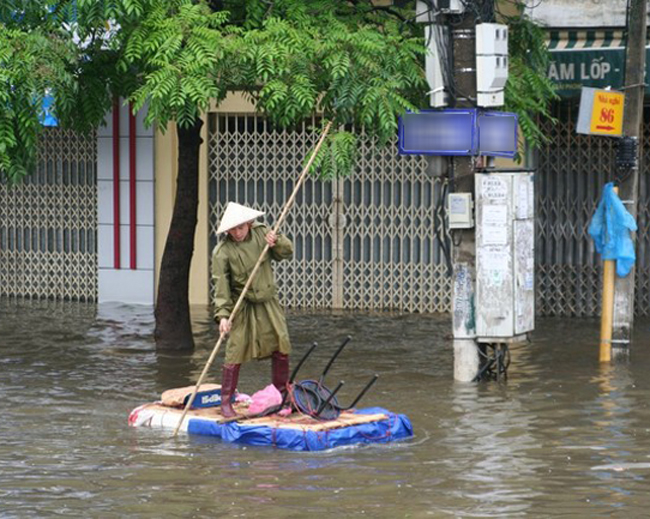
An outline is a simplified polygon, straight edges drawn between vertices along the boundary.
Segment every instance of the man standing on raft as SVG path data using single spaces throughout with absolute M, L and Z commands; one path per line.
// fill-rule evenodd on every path
M 212 254 L 212 275 L 215 286 L 215 319 L 219 324 L 220 335 L 230 333 L 222 372 L 221 411 L 223 416 L 229 418 L 236 416 L 230 400 L 237 386 L 241 364 L 252 359 L 263 359 L 270 356 L 272 360 L 272 383 L 280 391 L 284 391 L 289 377 L 289 354 L 291 349 L 285 317 L 279 302 L 271 264 L 271 260 L 277 261 L 289 258 L 294 254 L 291 241 L 283 235 L 275 233 L 266 226 L 254 220 L 265 213 L 229 201 L 216 234 L 227 233 L 226 239 L 217 244 Z M 269 251 L 259 268 L 231 325 L 229 317 L 261 254 L 268 243 Z

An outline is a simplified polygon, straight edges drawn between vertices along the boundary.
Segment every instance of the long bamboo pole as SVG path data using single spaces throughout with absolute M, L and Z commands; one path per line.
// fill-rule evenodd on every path
M 274 234 L 278 231 L 294 202 L 298 192 L 307 177 L 310 168 L 315 158 L 331 127 L 332 123 L 330 120 L 324 129 L 316 145 L 308 162 L 302 172 L 290 197 L 286 203 L 273 229 Z M 176 436 L 185 418 L 187 413 L 194 401 L 199 388 L 212 364 L 227 334 L 222 332 L 193 390 L 192 394 L 185 407 L 182 415 L 173 433 L 173 437 Z M 227 323 L 231 324 L 238 311 L 242 304 L 246 294 L 270 247 L 268 243 L 263 250 L 241 293 L 229 318 Z

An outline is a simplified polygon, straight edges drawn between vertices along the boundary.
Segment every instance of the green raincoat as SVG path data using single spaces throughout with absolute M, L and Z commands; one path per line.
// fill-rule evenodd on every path
M 229 364 L 238 364 L 254 359 L 263 359 L 278 350 L 288 355 L 291 349 L 286 322 L 283 310 L 279 303 L 272 269 L 271 260 L 282 260 L 292 256 L 293 250 L 291 241 L 283 235 L 278 234 L 276 245 L 270 249 L 264 261 L 261 265 L 234 319 L 226 349 L 225 362 Z M 229 237 L 217 245 L 212 254 L 212 275 L 215 286 L 214 309 L 217 323 L 223 318 L 229 317 L 261 253 L 266 245 L 265 236 L 271 229 L 260 223 L 254 223 L 244 242 L 236 242 Z

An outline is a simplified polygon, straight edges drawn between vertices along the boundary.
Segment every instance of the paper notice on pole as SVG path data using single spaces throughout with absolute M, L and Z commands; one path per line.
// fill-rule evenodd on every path
M 523 289 L 527 291 L 532 291 L 534 288 L 534 276 L 532 272 L 526 272 L 524 276 L 524 282 Z
M 522 295 L 522 293 L 518 293 L 516 297 L 517 297 L 517 304 L 515 305 L 517 309 L 517 316 L 518 318 L 522 318 L 525 314 L 526 305 L 525 304 L 525 299 Z
M 528 182 L 523 179 L 521 179 L 518 185 L 517 208 L 517 218 L 522 219 L 528 218 L 529 214 L 529 195 Z
M 489 270 L 507 271 L 509 262 L 509 252 L 507 248 L 499 247 L 486 247 L 480 251 L 480 267 Z
M 483 245 L 504 245 L 508 243 L 507 207 L 504 205 L 484 205 L 482 213 L 482 227 L 481 231 L 482 241 Z
M 534 289 L 534 259 L 531 257 L 526 258 L 526 270 L 524 276 L 524 284 L 523 286 L 524 290 L 531 291 Z
M 480 277 L 483 280 L 490 286 L 495 287 L 501 286 L 507 280 L 510 261 L 511 261 L 508 248 L 506 247 L 488 246 L 480 249 L 478 258 Z
M 501 202 L 505 203 L 507 199 L 508 189 L 508 185 L 505 180 L 494 176 L 485 176 L 482 180 L 481 190 L 484 198 L 488 199 L 494 202 Z

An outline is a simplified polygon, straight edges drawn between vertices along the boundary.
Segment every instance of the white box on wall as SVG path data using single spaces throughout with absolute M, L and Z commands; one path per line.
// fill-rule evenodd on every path
M 504 105 L 504 89 L 508 78 L 509 70 L 508 47 L 508 30 L 507 25 L 484 23 L 476 25 L 476 67 L 477 105 L 484 107 L 495 107 Z
M 476 55 L 508 55 L 508 26 L 501 24 L 486 23 L 476 24 Z

